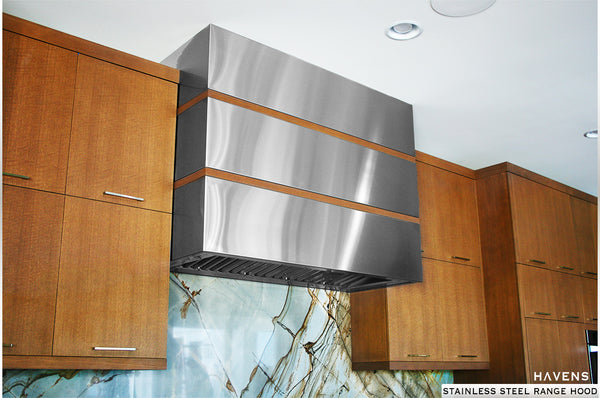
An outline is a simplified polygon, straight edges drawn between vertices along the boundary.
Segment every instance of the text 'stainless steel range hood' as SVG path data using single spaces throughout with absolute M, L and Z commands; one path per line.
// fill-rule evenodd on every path
M 171 271 L 349 291 L 363 290 L 422 280 L 417 185 L 412 116 L 412 106 L 288 55 L 215 26 L 210 25 L 162 62 L 181 70 L 176 150 L 176 160 Z

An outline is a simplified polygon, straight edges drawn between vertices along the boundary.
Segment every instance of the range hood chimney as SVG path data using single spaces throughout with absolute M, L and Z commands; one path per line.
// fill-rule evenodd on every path
M 175 184 L 171 271 L 347 291 L 371 289 L 422 280 L 417 184 L 413 129 L 412 106 L 298 59 L 210 24 L 163 62 L 181 71 L 175 163 Z

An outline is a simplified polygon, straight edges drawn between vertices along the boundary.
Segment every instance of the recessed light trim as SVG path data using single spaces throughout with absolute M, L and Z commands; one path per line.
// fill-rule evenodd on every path
M 418 36 L 422 33 L 423 29 L 415 22 L 411 21 L 401 21 L 386 29 L 385 33 L 388 37 L 394 40 L 407 40 L 412 39 Z
M 583 134 L 584 136 L 584 137 L 592 139 L 597 138 L 598 138 L 598 130 L 591 130 L 593 131 L 589 131 Z
M 434 11 L 441 15 L 451 17 L 461 17 L 474 15 L 484 11 L 493 5 L 496 0 L 430 0 L 430 5 Z

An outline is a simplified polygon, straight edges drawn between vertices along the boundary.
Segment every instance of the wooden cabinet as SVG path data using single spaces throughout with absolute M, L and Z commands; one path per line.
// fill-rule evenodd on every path
M 597 278 L 597 255 L 598 251 L 597 214 L 597 205 L 575 197 L 571 197 L 571 207 L 576 237 L 579 271 L 582 276 Z
M 580 279 L 581 287 L 581 291 L 583 304 L 584 322 L 590 324 L 597 324 L 598 314 L 598 281 L 594 279 L 582 278 Z
M 481 278 L 481 272 L 479 268 L 423 258 L 423 283 L 396 286 L 389 288 L 355 293 L 351 294 L 352 352 L 353 370 L 379 369 L 487 369 L 488 354 L 484 303 Z
M 71 356 L 91 356 L 106 355 L 105 351 L 94 350 L 93 347 L 113 347 L 130 348 L 136 351 L 110 350 L 111 356 L 126 356 L 156 358 L 166 358 L 166 325 L 168 309 L 168 294 L 148 294 L 152 292 L 168 292 L 168 269 L 164 259 L 169 257 L 170 243 L 170 215 L 166 213 L 147 211 L 131 207 L 71 197 L 66 197 L 64 223 L 56 312 L 56 329 L 61 331 L 54 336 L 54 355 Z
M 79 56 L 75 100 L 66 193 L 70 195 L 118 203 L 166 212 L 170 212 L 172 204 L 172 185 L 173 177 L 172 172 L 164 163 L 173 160 L 174 142 L 172 135 L 175 109 L 172 100 L 177 96 L 177 87 L 173 83 L 86 56 Z M 125 195 L 129 198 L 116 195 Z
M 77 56 L 74 52 L 4 30 L 3 39 L 3 183 L 61 193 L 65 193 L 65 185 L 72 113 Z
M 463 175 L 426 163 L 419 161 L 417 165 L 420 209 L 422 256 L 428 258 L 479 266 L 481 265 L 481 255 L 475 181 Z
M 569 196 L 565 193 L 514 174 L 508 174 L 510 196 L 516 255 L 517 263 L 541 266 L 566 272 L 578 273 L 578 264 L 577 249 Z
M 534 371 L 555 371 L 566 372 L 589 371 L 583 355 L 585 341 L 584 328 L 596 328 L 597 281 L 582 273 L 581 264 L 588 262 L 588 269 L 596 269 L 596 256 L 590 253 L 595 243 L 591 243 L 590 238 L 596 239 L 594 213 L 597 206 L 597 198 L 509 163 L 504 163 L 476 171 L 480 222 L 484 280 L 490 354 L 490 369 L 481 372 L 459 371 L 453 374 L 456 383 L 522 383 L 533 382 Z
M 522 316 L 545 319 L 576 322 L 583 322 L 584 316 L 584 310 L 580 284 L 580 277 L 573 275 L 531 266 L 518 265 L 518 279 Z
M 445 361 L 465 362 L 470 361 L 487 364 L 489 359 L 488 355 L 487 334 L 485 319 L 485 312 L 482 275 L 479 268 L 454 264 L 441 264 L 437 273 L 440 280 L 439 289 L 438 306 L 440 310 L 439 317 L 443 320 L 442 327 L 443 357 Z
M 4 349 L 3 368 L 78 369 L 164 369 L 166 365 L 166 345 L 171 206 L 177 91 L 177 71 L 18 19 L 4 14 L 5 61 L 4 80 L 8 98 L 10 128 L 3 133 L 4 167 L 20 164 L 9 160 L 23 158 L 27 167 L 13 170 L 16 175 L 27 169 L 31 179 L 4 176 L 3 228 L 4 344 L 14 344 Z M 40 185 L 36 182 L 48 174 L 61 184 Z M 109 192 L 140 198 L 112 196 Z M 6 184 L 23 185 L 29 188 L 14 187 Z M 39 35 L 45 42 L 35 40 Z
M 582 324 L 567 322 L 559 322 L 536 319 L 525 319 L 525 326 L 526 339 L 528 350 L 528 382 L 533 383 L 555 384 L 560 383 L 589 383 L 589 379 L 583 376 L 586 372 L 589 376 L 589 371 L 585 330 Z M 567 376 L 563 380 L 563 374 L 567 370 Z M 575 372 L 577 379 L 570 377 Z M 560 376 L 555 380 L 556 375 Z
M 50 355 L 52 351 L 56 290 L 58 277 L 61 235 L 61 223 L 64 205 L 64 196 L 56 194 L 7 185 L 3 185 L 3 353 L 13 355 Z

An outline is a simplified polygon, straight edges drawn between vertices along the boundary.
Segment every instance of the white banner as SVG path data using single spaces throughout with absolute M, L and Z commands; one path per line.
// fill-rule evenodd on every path
M 500 397 L 504 398 L 549 397 L 558 397 L 597 398 L 599 391 L 597 383 L 593 385 L 587 384 L 442 384 L 442 398 L 467 398 Z

